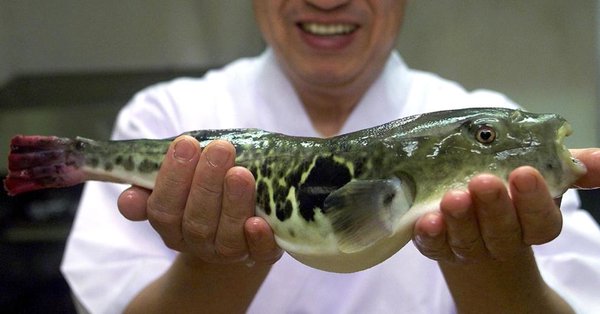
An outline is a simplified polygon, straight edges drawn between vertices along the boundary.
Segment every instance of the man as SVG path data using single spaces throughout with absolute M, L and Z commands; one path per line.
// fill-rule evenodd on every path
M 415 227 L 413 243 L 382 264 L 365 271 L 347 275 L 324 273 L 297 263 L 279 250 L 267 222 L 254 216 L 254 179 L 248 170 L 234 165 L 234 148 L 227 142 L 217 140 L 201 150 L 193 138 L 181 137 L 174 142 L 166 156 L 153 191 L 132 187 L 118 197 L 119 212 L 130 220 L 148 220 L 150 224 L 131 224 L 111 209 L 121 188 L 94 183 L 87 186 L 67 250 L 63 270 L 76 295 L 86 308 L 102 313 L 126 309 L 132 312 L 198 311 L 211 312 L 405 312 L 416 313 L 464 311 L 469 312 L 570 312 L 571 306 L 590 309 L 597 305 L 588 290 L 595 291 L 600 284 L 598 227 L 582 212 L 577 210 L 572 195 L 565 196 L 564 230 L 560 233 L 563 217 L 553 201 L 540 174 L 529 166 L 512 172 L 508 189 L 498 177 L 479 175 L 470 182 L 468 191 L 448 191 L 440 205 L 440 212 L 420 217 Z M 456 84 L 430 74 L 409 70 L 392 50 L 404 17 L 405 0 L 254 0 L 255 15 L 269 48 L 260 58 L 242 60 L 197 80 L 178 80 L 151 88 L 137 95 L 120 115 L 114 137 L 167 137 L 192 129 L 255 127 L 294 135 L 329 136 L 380 124 L 399 117 L 427 111 L 476 106 L 516 106 L 500 94 L 484 91 L 469 93 Z M 593 174 L 600 170 L 600 154 L 596 149 L 575 152 L 588 166 Z M 563 273 L 576 270 L 583 273 L 581 282 L 573 283 Z M 591 187 L 600 185 L 590 174 L 578 183 Z M 537 249 L 535 259 L 532 245 L 551 242 Z

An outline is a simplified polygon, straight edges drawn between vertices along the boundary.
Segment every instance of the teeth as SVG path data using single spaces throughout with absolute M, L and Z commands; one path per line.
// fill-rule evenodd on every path
M 356 25 L 346 24 L 325 24 L 309 23 L 305 23 L 301 25 L 303 30 L 312 34 L 322 36 L 327 36 L 342 35 L 350 33 L 356 29 Z

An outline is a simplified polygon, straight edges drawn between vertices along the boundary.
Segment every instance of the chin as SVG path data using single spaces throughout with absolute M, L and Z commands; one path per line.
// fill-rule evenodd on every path
M 345 86 L 356 80 L 358 71 L 346 71 L 326 66 L 320 67 L 314 67 L 314 69 L 318 69 L 318 71 L 309 72 L 305 72 L 303 76 L 305 81 L 320 85 L 323 87 L 334 87 Z

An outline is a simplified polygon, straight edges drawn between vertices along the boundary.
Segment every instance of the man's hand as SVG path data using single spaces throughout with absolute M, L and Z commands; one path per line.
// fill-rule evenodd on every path
M 440 205 L 441 212 L 424 215 L 416 222 L 414 233 L 414 243 L 425 256 L 437 260 L 459 312 L 516 313 L 569 313 L 573 311 L 562 298 L 545 283 L 538 269 L 531 246 L 548 242 L 558 236 L 562 227 L 562 215 L 550 194 L 544 180 L 538 171 L 530 167 L 521 167 L 510 173 L 508 189 L 500 178 L 490 175 L 478 175 L 471 180 L 466 191 L 451 191 L 444 196 Z
M 508 189 L 500 178 L 490 175 L 478 175 L 471 180 L 466 191 L 449 191 L 440 202 L 440 211 L 424 215 L 415 224 L 413 242 L 423 255 L 438 261 L 459 312 L 483 312 L 516 313 L 521 312 L 568 313 L 573 311 L 562 298 L 545 283 L 538 269 L 531 246 L 550 242 L 560 233 L 562 226 L 562 215 L 539 172 L 531 167 L 521 167 L 510 173 Z M 600 188 L 600 148 L 571 150 L 571 154 L 586 165 L 588 172 L 575 183 L 575 187 L 588 188 Z
M 424 255 L 438 261 L 458 263 L 471 263 L 492 260 L 506 260 L 522 253 L 532 245 L 549 242 L 559 234 L 562 226 L 562 217 L 560 211 L 554 202 L 540 173 L 531 167 L 522 167 L 512 172 L 509 178 L 509 188 L 507 189 L 501 179 L 491 175 L 480 175 L 473 178 L 469 184 L 468 191 L 451 191 L 444 196 L 440 205 L 441 212 L 427 214 L 419 219 L 415 227 L 415 244 Z
M 225 141 L 214 141 L 201 150 L 195 138 L 183 136 L 176 139 L 171 145 L 158 174 L 154 190 L 150 191 L 137 187 L 131 187 L 120 195 L 118 202 L 119 209 L 123 216 L 131 220 L 138 221 L 147 219 L 163 240 L 166 246 L 187 255 L 209 263 L 233 263 L 238 262 L 272 264 L 281 257 L 282 251 L 275 243 L 273 232 L 265 220 L 254 216 L 255 206 L 255 182 L 253 176 L 247 169 L 234 166 L 235 150 L 231 144 Z
M 513 171 L 509 177 L 509 187 L 506 189 L 500 178 L 489 175 L 480 175 L 473 178 L 469 184 L 467 191 L 450 191 L 443 198 L 440 205 L 440 212 L 432 213 L 423 216 L 416 223 L 414 233 L 414 242 L 419 250 L 427 257 L 443 262 L 464 263 L 482 262 L 488 260 L 506 260 L 535 244 L 542 244 L 553 240 L 560 232 L 562 224 L 562 216 L 550 194 L 543 178 L 538 171 L 530 167 L 522 167 Z M 570 150 L 572 155 L 586 165 L 588 172 L 575 183 L 575 187 L 588 188 L 600 188 L 600 149 L 596 148 Z

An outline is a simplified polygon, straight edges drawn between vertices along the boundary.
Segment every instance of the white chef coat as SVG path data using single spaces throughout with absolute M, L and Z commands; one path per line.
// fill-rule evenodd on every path
M 209 72 L 202 78 L 183 78 L 153 86 L 137 94 L 119 115 L 114 134 L 115 139 L 172 137 L 189 130 L 223 128 L 257 128 L 294 135 L 318 136 L 294 90 L 278 66 L 272 51 L 268 50 L 259 57 L 239 60 L 222 69 Z M 423 256 L 410 243 L 390 259 L 368 270 L 350 274 L 328 273 L 310 268 L 285 255 L 273 267 L 250 307 L 250 313 L 454 313 L 454 304 L 437 264 Z M 140 290 L 158 277 L 171 265 L 176 253 L 165 246 L 159 237 L 147 222 L 131 222 L 122 217 L 116 207 L 116 199 L 125 186 L 96 182 L 87 184 L 66 249 L 62 270 L 75 296 L 84 307 L 95 313 L 120 312 Z M 513 103 L 501 94 L 488 91 L 467 92 L 459 85 L 432 74 L 408 69 L 398 54 L 393 52 L 381 75 L 351 114 L 340 133 L 344 133 L 381 124 L 400 117 L 431 111 L 475 106 L 516 107 Z M 584 312 L 600 312 L 600 231 L 588 213 L 579 209 L 575 193 L 569 193 L 563 200 L 564 226 L 561 235 L 550 243 L 535 248 L 540 269 L 546 281 L 574 306 Z

